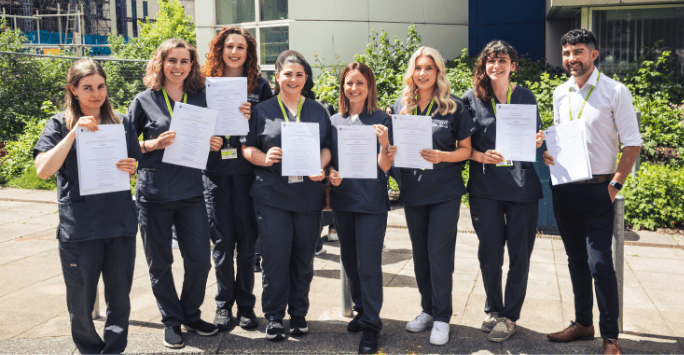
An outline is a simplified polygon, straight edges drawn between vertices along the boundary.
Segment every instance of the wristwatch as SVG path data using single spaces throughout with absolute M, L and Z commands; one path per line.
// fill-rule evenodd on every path
M 622 189 L 623 185 L 618 182 L 613 180 L 608 184 L 612 186 L 618 191 L 620 191 Z

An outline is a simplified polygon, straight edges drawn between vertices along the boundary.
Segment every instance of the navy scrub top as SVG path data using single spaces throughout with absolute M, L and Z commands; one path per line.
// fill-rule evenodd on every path
M 246 136 L 231 136 L 229 140 L 224 137 L 221 149 L 228 148 L 228 147 L 237 149 L 238 158 L 230 159 L 222 159 L 220 151 L 214 152 L 210 152 L 207 164 L 207 169 L 204 170 L 205 174 L 220 176 L 236 175 L 249 173 L 253 171 L 253 165 L 246 160 L 242 155 L 241 146 L 244 141 L 246 141 Z M 269 82 L 262 77 L 259 77 L 256 89 L 252 94 L 248 96 L 248 101 L 251 105 L 252 112 L 257 104 L 270 98 L 273 96 Z M 249 122 L 250 131 L 255 129 L 253 115 Z
M 417 206 L 438 203 L 455 199 L 459 199 L 467 192 L 462 178 L 463 162 L 454 163 L 446 162 L 434 164 L 432 170 L 400 168 L 400 201 L 406 204 Z M 457 147 L 457 142 L 468 138 L 475 130 L 470 113 L 464 107 L 464 103 L 457 97 L 451 94 L 451 99 L 456 102 L 457 107 L 454 113 L 443 116 L 436 112 L 436 103 L 433 107 L 432 125 L 433 131 L 433 150 L 455 151 Z M 404 108 L 400 99 L 392 107 L 393 113 L 398 114 Z M 423 112 L 418 111 L 417 115 L 425 115 L 428 105 Z
M 387 178 L 385 173 L 377 166 L 377 179 L 343 179 L 339 186 L 331 186 L 330 196 L 332 209 L 338 211 L 369 213 L 376 214 L 385 213 L 390 210 L 390 205 L 387 188 Z M 332 141 L 331 145 L 332 163 L 335 169 L 339 171 L 338 140 L 338 131 L 339 127 L 351 125 L 371 125 L 381 124 L 389 128 L 390 140 L 390 145 L 392 142 L 391 118 L 384 111 L 376 111 L 372 113 L 361 113 L 355 122 L 348 116 L 343 116 L 339 113 L 332 116 L 331 121 L 333 128 L 331 131 Z M 376 153 L 379 153 L 380 145 L 378 141 Z
M 201 176 L 201 170 L 162 162 L 164 148 L 145 153 L 138 165 L 138 172 L 136 190 L 136 198 L 142 202 L 166 202 L 186 199 L 203 195 L 203 186 Z M 129 107 L 128 115 L 136 131 L 143 134 L 143 140 L 155 139 L 163 133 L 169 130 L 171 119 L 165 99 L 162 92 L 149 89 L 136 95 Z M 204 92 L 199 91 L 194 94 L 187 94 L 187 103 L 195 106 L 206 107 L 206 97 Z M 169 102 L 173 109 L 175 102 L 169 97 Z
M 256 202 L 284 210 L 296 212 L 317 212 L 323 209 L 325 202 L 325 181 L 315 182 L 304 176 L 303 182 L 295 183 L 288 183 L 288 176 L 282 176 L 282 163 L 276 163 L 269 167 L 254 166 L 255 180 L 250 194 Z M 283 115 L 276 96 L 258 105 L 253 111 L 252 118 L 255 124 L 255 129 L 251 130 L 244 145 L 254 147 L 265 153 L 272 147 L 282 147 L 281 140 L 281 123 L 284 122 Z M 321 149 L 330 147 L 330 121 L 327 111 L 317 102 L 307 98 L 302 105 L 300 122 L 315 122 L 319 124 L 320 144 Z M 289 121 L 295 123 L 295 118 L 286 107 Z
M 76 146 L 74 142 L 64 162 L 57 172 L 56 177 L 57 183 L 60 221 L 57 230 L 57 238 L 63 242 L 82 241 L 114 237 L 131 237 L 137 234 L 137 225 L 136 208 L 130 191 L 120 191 L 102 194 L 80 196 Z M 33 150 L 34 159 L 41 152 L 47 152 L 58 144 L 70 132 L 66 127 L 64 112 L 54 116 L 49 120 Z M 136 132 L 128 118 L 120 114 L 126 135 L 128 157 L 138 160 L 143 157 L 138 143 Z
M 512 167 L 497 167 L 492 164 L 485 164 L 485 173 L 483 173 L 482 163 L 470 160 L 468 191 L 470 195 L 490 199 L 515 202 L 531 202 L 543 198 L 543 194 L 540 180 L 532 162 L 526 162 L 514 161 Z M 463 101 L 472 115 L 476 130 L 471 139 L 472 148 L 481 152 L 495 149 L 496 129 L 496 120 L 491 101 L 483 101 L 475 97 L 474 91 L 472 89 L 464 94 Z M 511 104 L 520 104 L 537 105 L 535 97 L 531 90 L 517 85 L 511 95 Z M 537 130 L 542 129 L 542 122 L 537 110 Z M 495 96 L 495 102 L 499 103 Z

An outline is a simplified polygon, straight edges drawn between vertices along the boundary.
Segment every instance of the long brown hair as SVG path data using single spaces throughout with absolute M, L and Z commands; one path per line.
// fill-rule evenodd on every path
M 257 88 L 258 80 L 260 76 L 256 46 L 256 42 L 249 30 L 238 27 L 224 26 L 218 34 L 213 38 L 209 44 L 210 51 L 205 55 L 207 60 L 202 68 L 202 74 L 206 77 L 222 77 L 224 68 L 223 53 L 225 42 L 229 35 L 234 34 L 243 36 L 247 43 L 247 57 L 245 63 L 243 64 L 248 82 L 248 93 L 252 93 Z
M 65 102 L 64 106 L 67 129 L 70 130 L 73 128 L 80 117 L 85 116 L 82 111 L 77 97 L 73 94 L 72 90 L 78 86 L 81 79 L 91 75 L 100 75 L 104 80 L 106 85 L 106 75 L 101 65 L 96 61 L 90 58 L 76 60 L 69 69 L 67 77 L 67 84 L 65 88 Z M 106 124 L 121 123 L 120 117 L 115 113 L 107 95 L 100 109 L 100 124 Z
M 494 94 L 490 79 L 486 73 L 486 66 L 487 60 L 493 57 L 495 58 L 501 55 L 508 55 L 511 61 L 511 65 L 518 62 L 518 55 L 514 47 L 507 42 L 502 40 L 493 40 L 486 45 L 479 55 L 473 74 L 473 79 L 474 93 L 477 98 L 483 101 L 487 101 L 491 100 Z M 508 75 L 512 75 L 513 71 Z
M 183 91 L 191 95 L 204 88 L 204 79 L 201 74 L 196 48 L 182 39 L 168 39 L 159 46 L 150 60 L 147 65 L 145 75 L 142 82 L 150 89 L 159 91 L 164 87 L 165 79 L 163 68 L 164 62 L 170 50 L 176 48 L 185 48 L 189 51 L 192 64 L 191 70 L 184 82 L 183 87 Z
M 304 69 L 307 76 L 307 79 L 301 92 L 301 95 L 310 99 L 315 100 L 315 94 L 313 91 L 314 84 L 312 71 L 311 67 L 303 56 L 299 52 L 292 50 L 285 50 L 280 54 L 275 63 L 275 69 L 276 73 L 280 73 L 284 66 L 287 64 L 293 63 L 301 65 Z M 278 82 L 276 79 L 276 85 L 274 95 L 279 95 L 280 91 L 280 87 Z
M 343 116 L 347 116 L 349 112 L 350 104 L 349 100 L 344 93 L 344 89 L 346 76 L 354 70 L 357 70 L 363 75 L 367 82 L 368 88 L 368 95 L 364 104 L 363 113 L 370 113 L 378 110 L 377 101 L 377 91 L 375 78 L 371 69 L 363 63 L 353 62 L 346 66 L 341 75 L 340 83 L 339 102 L 339 108 L 340 112 Z
M 413 76 L 418 58 L 423 55 L 430 57 L 434 62 L 438 72 L 433 93 L 433 97 L 437 105 L 435 110 L 431 115 L 439 114 L 443 116 L 449 114 L 456 112 L 458 105 L 450 96 L 450 84 L 446 77 L 446 68 L 443 59 L 437 50 L 433 48 L 424 46 L 419 48 L 415 51 L 410 59 L 404 79 L 406 87 L 403 90 L 401 99 L 404 107 L 400 114 L 412 114 L 417 105 L 418 86 L 413 82 Z

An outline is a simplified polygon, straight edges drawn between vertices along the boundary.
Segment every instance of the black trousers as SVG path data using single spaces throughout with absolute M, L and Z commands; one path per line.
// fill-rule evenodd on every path
M 515 322 L 519 319 L 522 306 L 525 298 L 529 271 L 530 260 L 534 245 L 538 215 L 538 202 L 516 202 L 502 201 L 478 197 L 470 195 L 470 210 L 473 225 L 479 240 L 478 255 L 485 291 L 487 296 L 484 311 L 488 313 L 497 312 L 500 317 L 505 317 Z M 504 257 L 504 246 L 508 244 L 509 266 L 505 290 L 505 303 L 502 291 L 502 268 Z
M 74 242 L 58 242 L 63 275 L 66 286 L 67 305 L 70 316 L 72 337 L 75 344 L 81 354 L 123 353 L 127 345 L 130 310 L 130 294 L 133 278 L 136 244 L 135 237 L 118 237 Z M 97 294 L 97 286 L 101 274 L 104 282 L 105 298 L 107 306 L 107 316 L 104 329 L 104 339 L 100 338 L 92 320 L 92 315 Z
M 383 300 L 382 251 L 387 224 L 387 213 L 377 214 L 338 211 L 334 209 L 335 223 L 338 233 L 341 252 L 341 258 L 345 271 L 350 282 L 351 294 L 355 311 L 364 313 L 359 322 L 361 328 L 369 328 L 379 332 L 382 328 L 382 323 L 379 315 Z
M 310 285 L 313 278 L 313 263 L 321 216 L 320 211 L 309 213 L 301 213 L 284 210 L 266 205 L 255 201 L 255 209 L 260 238 L 260 251 L 262 258 L 262 278 L 263 282 L 262 307 L 266 320 L 280 320 L 284 318 L 286 309 L 291 316 L 306 316 L 309 308 L 309 295 Z
M 208 274 L 211 268 L 210 253 L 210 236 L 208 219 L 204 200 L 202 196 L 182 200 L 160 203 L 138 201 L 138 218 L 151 280 L 152 289 L 162 316 L 162 323 L 168 328 L 200 320 L 200 307 L 204 300 Z M 180 299 L 176 291 L 171 267 L 173 262 L 172 243 L 172 225 L 175 225 L 180 252 L 183 258 L 184 278 Z
M 448 323 L 452 314 L 452 290 L 456 239 L 461 199 L 459 198 L 438 203 L 419 206 L 413 206 L 405 205 L 404 209 L 413 250 L 414 268 L 419 291 L 421 295 L 421 305 L 425 313 L 432 315 L 434 320 Z
M 212 243 L 214 243 L 213 256 L 217 282 L 217 293 L 215 298 L 218 309 L 231 309 L 234 303 L 239 307 L 254 307 L 256 299 L 253 293 L 254 281 L 255 243 L 258 235 L 252 199 L 249 194 L 254 177 L 253 173 L 227 176 L 203 175 L 204 193 L 209 220 Z M 237 248 L 236 268 L 234 268 L 233 255 Z
M 612 259 L 612 243 L 614 216 L 614 208 L 608 192 L 608 182 L 599 184 L 565 184 L 552 187 L 554 213 L 568 257 L 568 264 L 575 300 L 576 322 L 584 326 L 589 326 L 593 324 L 592 310 L 593 304 L 592 277 L 594 281 L 600 317 L 599 325 L 602 338 L 617 339 L 619 331 L 617 320 L 619 315 L 618 287 Z

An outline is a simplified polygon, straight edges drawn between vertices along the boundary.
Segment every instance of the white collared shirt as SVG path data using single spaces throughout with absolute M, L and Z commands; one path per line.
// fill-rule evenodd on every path
M 572 114 L 573 119 L 577 119 L 583 104 L 592 87 L 596 87 L 583 109 L 580 119 L 585 122 L 585 133 L 592 175 L 613 174 L 617 170 L 616 161 L 620 142 L 625 146 L 641 146 L 642 140 L 632 100 L 632 95 L 625 86 L 602 73 L 597 84 L 598 70 L 595 66 L 592 74 L 582 88 L 578 88 L 573 77 L 555 89 L 553 95 L 554 125 L 570 122 L 569 103 L 569 98 L 571 94 Z

